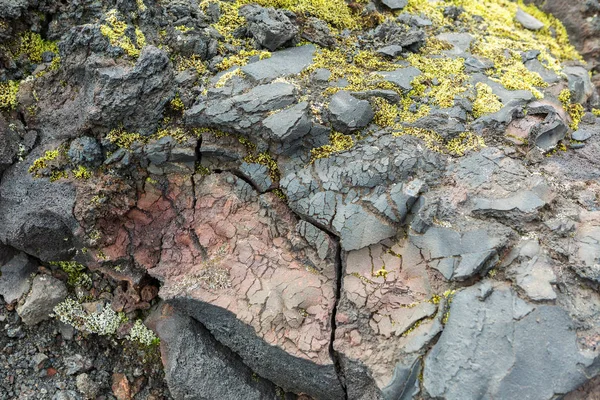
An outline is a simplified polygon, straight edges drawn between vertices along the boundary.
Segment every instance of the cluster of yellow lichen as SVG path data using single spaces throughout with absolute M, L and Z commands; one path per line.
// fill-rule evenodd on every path
M 502 108 L 502 104 L 497 96 L 492 92 L 492 88 L 488 85 L 479 81 L 476 85 L 477 94 L 473 104 L 473 114 L 474 118 L 478 118 L 483 115 L 490 113 L 494 113 L 498 111 Z
M 345 135 L 339 132 L 333 131 L 330 136 L 330 143 L 320 147 L 311 150 L 311 160 L 313 161 L 320 158 L 324 158 L 328 157 L 332 154 L 348 150 L 354 146 L 354 142 L 353 138 L 349 135 Z
M 303 75 L 306 76 L 318 69 L 323 68 L 328 69 L 331 73 L 329 81 L 335 81 L 342 78 L 348 81 L 348 86 L 343 87 L 331 87 L 325 90 L 324 95 L 331 95 L 340 90 L 357 91 L 361 91 L 375 89 L 386 89 L 401 92 L 399 88 L 393 84 L 387 81 L 379 74 L 375 71 L 391 71 L 397 69 L 398 65 L 386 60 L 380 55 L 373 52 L 364 50 L 354 51 L 339 48 L 333 50 L 325 49 L 321 49 L 315 53 L 312 64 L 304 71 Z
M 39 34 L 29 31 L 21 36 L 19 49 L 16 55 L 18 56 L 23 54 L 27 56 L 32 63 L 41 63 L 43 53 L 47 52 L 51 52 L 58 56 L 58 48 L 56 42 L 54 42 L 43 40 Z
M 51 163 L 59 157 L 60 153 L 59 148 L 54 150 L 50 150 L 45 152 L 43 156 L 35 160 L 29 168 L 28 172 L 32 174 L 36 177 L 41 177 L 40 171 L 48 169 L 51 167 Z
M 578 103 L 571 103 L 571 93 L 569 89 L 563 89 L 559 95 L 559 99 L 571 118 L 570 129 L 577 130 L 584 114 L 584 110 L 582 105 Z
M 111 46 L 120 47 L 127 54 L 132 57 L 138 57 L 142 48 L 145 46 L 146 42 L 145 36 L 139 27 L 135 27 L 135 44 L 126 34 L 128 27 L 126 23 L 120 20 L 119 20 L 117 11 L 113 9 L 108 12 L 106 18 L 106 24 L 101 25 L 100 29 L 102 34 L 109 39 Z
M 414 53 L 409 55 L 407 59 L 411 65 L 417 68 L 421 71 L 421 75 L 415 77 L 412 83 L 413 88 L 409 96 L 423 97 L 425 94 L 434 100 L 434 104 L 442 108 L 453 107 L 455 97 L 461 94 L 467 90 L 468 75 L 464 71 L 464 58 L 437 57 L 435 58 L 420 54 Z M 435 80 L 436 84 L 432 84 Z
M 19 88 L 19 81 L 8 81 L 6 82 L 0 82 L 0 109 L 6 110 L 10 110 L 15 109 L 18 103 L 17 100 L 17 95 Z

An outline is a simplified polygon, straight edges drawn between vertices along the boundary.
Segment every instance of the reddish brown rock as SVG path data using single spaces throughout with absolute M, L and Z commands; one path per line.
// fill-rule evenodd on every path
M 98 219 L 97 225 L 102 233 L 102 246 L 95 252 L 98 265 L 122 269 L 143 268 L 163 283 L 160 294 L 162 298 L 178 303 L 212 332 L 217 339 L 236 352 L 259 374 L 288 390 L 323 398 L 339 398 L 342 392 L 329 351 L 332 330 L 331 321 L 335 300 L 335 263 L 332 255 L 323 260 L 295 229 L 299 221 L 278 197 L 270 193 L 259 195 L 244 181 L 228 173 L 205 176 L 170 175 L 164 185 L 152 184 L 146 181 L 133 209 L 121 216 Z
M 112 385 L 112 389 L 113 393 L 118 400 L 131 400 L 131 391 L 128 379 L 124 374 L 119 373 L 115 373 L 112 378 L 113 382 Z

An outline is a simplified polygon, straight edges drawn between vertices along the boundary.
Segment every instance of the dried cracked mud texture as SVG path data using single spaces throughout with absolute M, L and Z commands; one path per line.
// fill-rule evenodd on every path
M 332 313 L 335 303 L 336 243 L 325 234 L 328 250 L 319 256 L 318 249 L 308 243 L 296 230 L 305 224 L 295 217 L 278 197 L 271 193 L 260 195 L 245 181 L 229 173 L 206 175 L 170 175 L 164 191 L 147 182 L 133 209 L 118 220 L 100 222 L 107 241 L 113 242 L 101 248 L 105 257 L 113 263 L 130 258 L 162 282 L 160 297 L 185 309 L 208 328 L 216 338 L 242 357 L 245 363 L 262 376 L 288 390 L 316 393 L 320 398 L 338 398 L 342 392 L 329 351 Z M 271 362 L 261 363 L 266 356 Z

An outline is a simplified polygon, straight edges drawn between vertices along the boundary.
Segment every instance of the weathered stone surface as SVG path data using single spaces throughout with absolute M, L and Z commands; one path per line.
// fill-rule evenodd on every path
M 515 278 L 517 285 L 524 290 L 527 296 L 532 300 L 553 300 L 557 297 L 551 284 L 556 282 L 556 276 L 552 268 L 551 260 L 546 251 L 541 248 L 537 240 L 524 240 L 512 250 L 502 263 L 503 267 L 510 266 L 508 273 Z
M 536 31 L 541 29 L 545 26 L 543 23 L 531 15 L 527 13 L 518 7 L 516 15 L 516 20 L 527 29 Z
M 437 269 L 446 279 L 463 280 L 468 278 L 479 272 L 483 271 L 496 260 L 500 249 L 507 244 L 508 232 L 500 226 L 488 226 L 489 232 L 485 229 L 478 229 L 462 232 L 442 227 L 431 227 L 422 235 L 416 235 L 410 236 L 410 240 L 421 252 L 431 267 Z
M 29 279 L 31 274 L 37 270 L 37 265 L 26 255 L 21 252 L 5 263 L 0 263 L 0 294 L 4 299 L 5 302 L 9 304 L 20 299 L 25 294 L 30 290 L 30 283 Z
M 384 5 L 392 10 L 400 10 L 407 6 L 408 2 L 408 0 L 381 0 L 382 4 L 384 4 Z
M 102 151 L 97 141 L 93 138 L 85 136 L 85 137 L 78 138 L 72 141 L 69 148 L 68 155 L 71 162 L 77 165 L 84 165 L 95 167 L 99 166 L 102 161 Z
M 274 51 L 295 37 L 298 33 L 298 29 L 283 11 L 272 8 L 265 8 L 255 4 L 251 4 L 240 8 L 239 14 L 247 20 L 247 31 L 260 45 L 272 51 Z
M 396 57 L 400 55 L 402 53 L 403 49 L 401 46 L 397 45 L 390 45 L 388 46 L 382 47 L 378 49 L 377 50 L 378 53 L 384 55 L 391 57 Z
M 137 202 L 137 209 L 133 209 L 125 216 L 127 223 L 117 220 L 101 222 L 111 241 L 103 244 L 104 262 L 117 262 L 128 259 L 130 250 L 137 265 L 143 265 L 150 274 L 163 282 L 160 295 L 205 325 L 216 339 L 239 355 L 248 366 L 261 376 L 290 391 L 309 393 L 316 397 L 327 399 L 338 399 L 342 391 L 329 352 L 331 333 L 331 314 L 335 300 L 335 269 L 333 257 L 322 259 L 317 249 L 295 231 L 297 220 L 274 194 L 259 195 L 244 181 L 228 173 L 194 176 L 194 187 L 187 176 L 171 176 L 166 199 L 161 191 L 149 185 Z M 185 215 L 185 219 L 176 218 Z
M 593 135 L 597 133 L 596 130 L 587 129 L 583 128 L 581 128 L 574 132 L 573 132 L 571 136 L 573 140 L 581 141 L 585 141 L 587 140 Z
M 444 33 L 436 36 L 437 38 L 441 40 L 449 43 L 453 46 L 453 50 L 445 50 L 444 53 L 449 55 L 458 56 L 464 55 L 464 54 L 469 52 L 471 43 L 474 39 L 473 36 L 467 33 Z
M 270 137 L 274 140 L 281 141 L 293 141 L 301 138 L 310 132 L 312 124 L 308 115 L 308 103 L 302 102 L 273 114 L 262 121 L 263 125 L 269 132 Z
M 170 392 L 174 398 L 197 399 L 215 398 L 232 400 L 241 398 L 254 399 L 274 399 L 278 398 L 273 384 L 256 376 L 242 361 L 239 357 L 216 340 L 207 329 L 198 322 L 189 317 L 178 312 L 165 303 L 151 314 L 148 324 L 156 331 L 161 340 L 161 353 L 165 366 L 165 373 Z
M 59 303 L 64 300 L 68 293 L 66 287 L 62 281 L 47 275 L 39 275 L 34 278 L 31 286 L 31 290 L 27 296 L 24 302 L 17 307 L 17 312 L 25 324 L 30 325 L 35 325 L 41 321 L 49 319 L 54 307 Z
M 551 150 L 553 148 L 557 145 L 559 141 L 563 139 L 568 131 L 568 125 L 556 114 L 548 114 L 544 121 L 532 129 L 531 135 L 536 145 L 545 151 Z
M 88 64 L 84 64 L 85 73 L 83 77 L 76 73 L 74 78 L 82 78 L 81 87 L 79 91 L 63 90 L 61 94 L 65 98 L 61 100 L 58 108 L 56 95 L 49 94 L 38 103 L 39 111 L 36 116 L 36 123 L 46 128 L 41 132 L 43 137 L 53 139 L 69 137 L 73 138 L 81 135 L 81 131 L 92 125 L 110 129 L 115 128 L 122 124 L 127 131 L 150 135 L 155 132 L 166 105 L 173 96 L 173 72 L 168 55 L 162 50 L 152 46 L 146 46 L 134 66 L 118 65 L 91 57 Z M 126 86 L 128 90 L 121 90 Z
M 296 90 L 292 84 L 279 82 L 256 86 L 249 92 L 223 99 L 219 95 L 201 102 L 185 112 L 186 122 L 191 126 L 209 126 L 231 132 L 251 134 L 258 125 L 269 112 L 284 108 L 294 103 Z M 277 130 L 284 128 L 274 125 L 271 119 L 270 124 Z
M 448 322 L 439 340 L 425 360 L 423 385 L 430 395 L 449 399 L 478 399 L 482 397 L 546 399 L 571 391 L 587 380 L 585 370 L 594 360 L 583 355 L 577 347 L 576 334 L 572 330 L 572 321 L 566 312 L 557 306 L 531 306 L 522 300 L 506 285 L 498 284 L 484 301 L 478 299 L 479 288 L 475 286 L 463 290 L 455 295 L 451 307 Z
M 249 64 L 241 68 L 242 72 L 251 79 L 257 81 L 270 81 L 276 78 L 299 73 L 312 63 L 313 56 L 316 50 L 315 45 L 303 45 L 305 46 L 296 47 L 280 51 L 273 53 L 271 57 L 254 63 Z
M 410 91 L 412 88 L 411 81 L 417 76 L 421 74 L 421 71 L 414 67 L 406 67 L 394 71 L 388 72 L 379 72 L 387 81 L 392 83 L 397 86 L 404 91 Z
M 404 389 L 413 388 L 412 373 L 398 374 L 398 364 L 411 366 L 431 338 L 428 333 L 438 330 L 441 324 L 435 321 L 443 316 L 445 306 L 431 301 L 433 293 L 423 260 L 418 249 L 405 238 L 396 243 L 390 241 L 347 253 L 343 278 L 342 291 L 336 316 L 337 327 L 334 348 L 342 361 L 342 369 L 346 379 L 349 398 L 389 398 L 383 394 L 399 396 Z
M 331 116 L 331 122 L 334 128 L 344 133 L 348 133 L 365 127 L 370 123 L 375 115 L 369 102 L 365 100 L 358 100 L 346 91 L 340 91 L 332 97 L 329 105 L 329 109 Z
M 46 261 L 54 261 L 68 258 L 74 250 L 74 240 L 73 233 L 77 227 L 77 223 L 72 214 L 75 200 L 75 190 L 69 184 L 58 181 L 50 183 L 48 179 L 36 179 L 29 174 L 28 169 L 35 159 L 43 155 L 43 150 L 39 148 L 22 162 L 15 164 L 4 173 L 0 187 L 0 240 L 15 248 Z

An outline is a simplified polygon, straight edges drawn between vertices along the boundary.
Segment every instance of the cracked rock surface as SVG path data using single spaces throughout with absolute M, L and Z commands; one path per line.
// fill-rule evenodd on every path
M 301 0 L 296 2 L 107 0 L 73 2 L 0 0 L 0 327 L 0 399 L 286 399 L 290 400 L 583 399 L 600 392 L 600 97 L 594 88 L 596 63 L 585 66 L 559 20 L 532 5 L 494 0 L 446 2 L 409 0 L 358 2 Z M 563 5 L 548 0 L 541 8 L 556 11 L 572 33 L 575 13 L 565 16 Z M 588 31 L 574 40 L 588 60 L 596 52 Z M 67 356 L 76 343 L 88 350 Z M 580 13 L 592 16 L 592 1 Z

